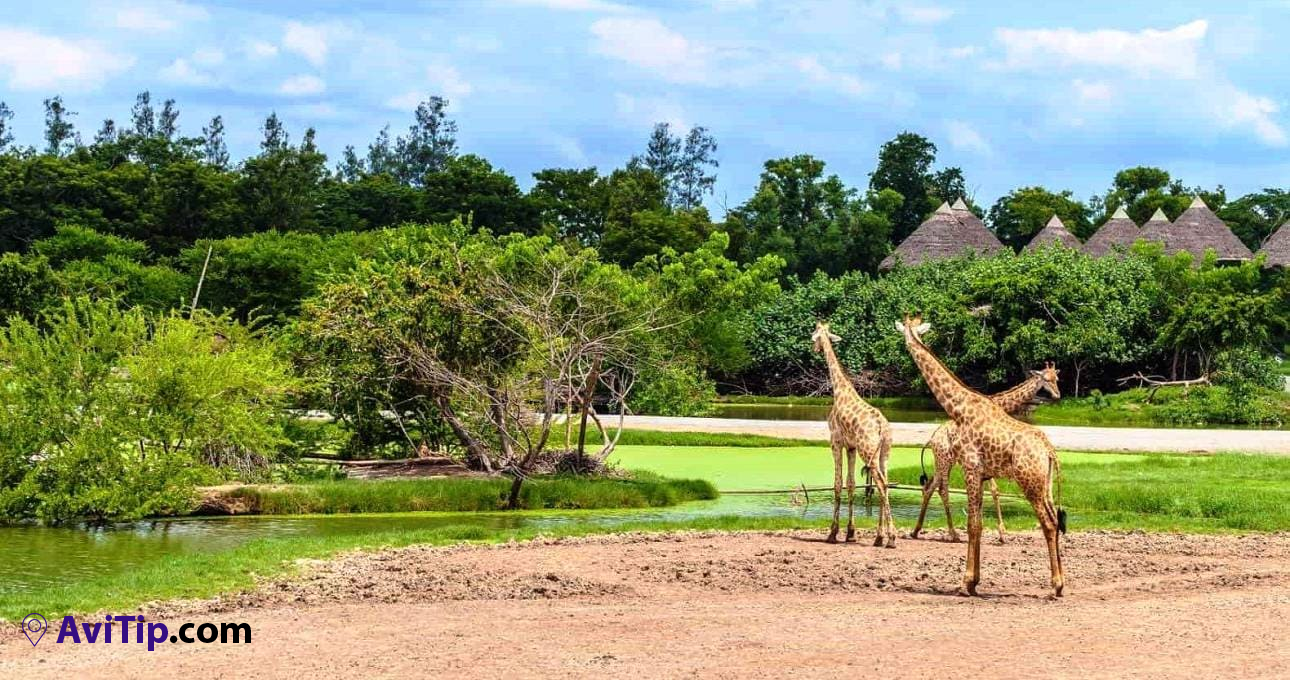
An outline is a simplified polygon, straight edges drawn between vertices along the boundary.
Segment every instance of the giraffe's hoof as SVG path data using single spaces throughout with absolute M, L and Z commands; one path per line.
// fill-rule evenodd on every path
M 873 545 L 875 547 L 882 547 L 884 543 L 884 538 L 880 535 L 875 538 Z
M 834 544 L 838 543 L 837 535 L 835 531 L 834 533 L 829 534 L 825 540 L 825 542 L 830 544 Z
M 1064 585 L 1055 585 L 1054 588 L 1055 597 L 1060 598 L 1063 596 Z
M 909 539 L 917 539 L 918 537 L 918 532 L 913 531 L 906 533 L 906 537 Z

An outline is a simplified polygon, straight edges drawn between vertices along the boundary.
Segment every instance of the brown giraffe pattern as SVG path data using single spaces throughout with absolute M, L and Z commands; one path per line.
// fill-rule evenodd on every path
M 839 530 L 839 517 L 843 485 L 842 459 L 845 452 L 847 467 L 846 477 L 848 520 L 845 541 L 855 540 L 854 509 L 856 459 L 858 452 L 870 472 L 880 497 L 880 509 L 874 545 L 894 548 L 896 537 L 888 499 L 887 467 L 892 441 L 890 425 L 882 413 L 860 397 L 834 352 L 833 343 L 842 339 L 830 332 L 828 323 L 818 322 L 812 337 L 814 350 L 823 354 L 829 370 L 834 399 L 828 420 L 834 465 L 834 495 L 833 518 L 827 542 L 836 543 Z
M 956 425 L 955 443 L 960 449 L 968 497 L 968 550 L 962 593 L 976 596 L 980 578 L 980 543 L 982 528 L 983 481 L 1000 477 L 1015 480 L 1034 510 L 1047 545 L 1051 572 L 1051 585 L 1057 598 L 1063 594 L 1064 578 L 1061 562 L 1058 514 L 1052 500 L 1052 477 L 1059 468 L 1056 451 L 1044 433 L 1035 427 L 1015 419 L 988 397 L 973 390 L 957 378 L 919 338 L 930 326 L 917 317 L 895 322 L 904 337 L 906 347 L 933 394 Z
M 949 501 L 948 491 L 950 474 L 954 465 L 958 463 L 962 454 L 955 442 L 956 427 L 951 420 L 936 431 L 928 444 L 934 454 L 935 470 L 933 477 L 925 486 L 918 520 L 908 537 L 917 538 L 922 529 L 932 493 L 939 493 L 945 510 L 948 533 L 950 542 L 958 542 L 959 538 L 954 526 Z M 1058 384 L 1059 372 L 1050 361 L 1043 370 L 1032 370 L 1029 379 L 1005 391 L 988 397 L 1009 414 L 1016 414 L 1023 408 L 1041 391 L 1045 391 L 1054 399 L 1061 399 Z M 990 478 L 989 483 L 996 512 L 999 544 L 1005 543 L 1005 527 L 1002 515 L 997 482 Z

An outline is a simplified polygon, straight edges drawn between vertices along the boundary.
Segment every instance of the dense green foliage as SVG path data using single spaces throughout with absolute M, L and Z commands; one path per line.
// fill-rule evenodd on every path
M 0 515 L 49 519 L 134 517 L 171 512 L 189 504 L 193 482 L 218 479 L 222 468 L 253 476 L 283 442 L 281 420 L 286 391 L 293 383 L 286 366 L 259 336 L 236 323 L 210 316 L 148 315 L 140 310 L 121 311 L 108 304 L 78 300 L 42 317 L 40 326 L 14 317 L 0 335 L 0 406 Z
M 1290 294 L 1285 276 L 1265 273 L 1256 263 L 1221 268 L 1208 261 L 1192 268 L 1186 255 L 1166 259 L 1148 248 L 1127 257 L 1094 259 L 1065 249 L 1050 249 L 1014 256 L 939 262 L 898 270 L 878 279 L 857 272 L 835 278 L 822 275 L 788 288 L 782 296 L 753 313 L 751 349 L 754 358 L 746 384 L 771 391 L 780 390 L 805 369 L 821 373 L 821 363 L 807 342 L 816 319 L 827 318 L 843 340 L 836 345 L 842 362 L 860 375 L 903 383 L 918 377 L 891 322 L 906 311 L 921 311 L 934 327 L 927 339 L 950 367 L 979 388 L 995 390 L 1021 378 L 1026 368 L 1051 360 L 1062 368 L 1074 397 L 1092 387 L 1113 388 L 1115 378 L 1140 371 L 1185 377 L 1210 372 L 1215 352 L 1221 348 L 1253 347 L 1266 354 L 1270 339 L 1283 337 L 1290 322 Z

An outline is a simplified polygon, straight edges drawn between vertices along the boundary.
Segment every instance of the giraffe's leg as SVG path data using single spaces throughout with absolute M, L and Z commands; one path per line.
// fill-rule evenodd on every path
M 850 542 L 854 541 L 856 533 L 854 519 L 855 475 L 856 461 L 857 453 L 855 447 L 848 447 L 846 452 L 847 458 L 847 476 L 848 512 L 848 520 L 845 541 Z
M 946 516 L 948 538 L 952 542 L 959 543 L 959 537 L 954 527 L 953 516 L 949 499 L 949 480 L 956 457 L 956 452 L 950 452 L 945 456 L 937 459 L 937 477 L 939 484 L 937 491 L 942 501 Z
M 827 543 L 836 543 L 839 529 L 839 518 L 842 490 L 842 446 L 835 442 L 832 447 L 834 465 L 833 516 L 830 530 L 826 539 Z
M 1047 546 L 1050 560 L 1051 584 L 1056 597 L 1061 597 L 1064 587 L 1064 574 L 1061 563 L 1058 526 L 1056 509 L 1048 495 L 1046 488 L 1028 488 L 1024 490 L 1027 498 L 1031 503 L 1040 524 Z
M 948 487 L 948 474 L 941 478 L 940 485 L 938 488 L 938 492 L 943 504 L 946 516 L 948 539 L 951 542 L 958 543 L 960 539 L 958 534 L 954 527 L 953 516 L 949 498 Z
M 923 487 L 922 494 L 922 500 L 919 515 L 914 528 L 909 534 L 909 538 L 913 539 L 917 538 L 919 533 L 921 532 L 931 497 L 940 483 L 939 470 L 932 479 Z
M 982 530 L 982 509 L 983 493 L 981 473 L 975 462 L 965 463 L 964 468 L 968 499 L 968 550 L 966 570 L 963 583 L 965 594 L 975 596 L 977 587 L 980 581 L 980 541 Z
M 880 497 L 881 509 L 880 507 L 879 533 L 875 545 L 881 545 L 885 536 L 887 548 L 895 548 L 895 538 L 894 523 L 890 508 L 886 466 L 880 465 L 875 475 L 876 483 Z
M 1005 544 L 1005 527 L 1001 509 L 1000 498 L 997 483 L 994 479 L 990 479 L 990 485 L 997 516 L 998 544 Z

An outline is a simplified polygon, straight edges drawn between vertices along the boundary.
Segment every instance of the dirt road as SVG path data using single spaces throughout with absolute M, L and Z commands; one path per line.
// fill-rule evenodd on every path
M 811 677 L 875 672 L 906 677 L 1168 677 L 1288 677 L 1290 666 L 1290 534 L 1216 537 L 1097 533 L 1072 534 L 1066 542 L 1067 596 L 1057 601 L 1048 595 L 1046 558 L 1037 534 L 1015 534 L 1007 546 L 984 546 L 982 599 L 955 596 L 965 548 L 936 540 L 900 541 L 896 550 L 819 543 L 817 533 L 614 536 L 490 547 L 405 548 L 306 565 L 303 578 L 266 584 L 259 591 L 212 602 L 175 603 L 151 609 L 148 620 L 249 622 L 254 634 L 252 645 L 162 645 L 153 653 L 138 645 L 59 645 L 46 638 L 36 649 L 10 629 L 0 643 L 0 676 L 7 677 L 338 677 Z
M 1290 455 L 1290 430 L 1245 430 L 1087 427 L 1063 426 L 1041 426 L 1058 449 L 1076 451 L 1117 452 L 1163 452 L 1202 453 L 1231 452 Z M 828 441 L 828 423 L 821 421 L 790 421 L 659 416 L 627 416 L 624 423 L 626 428 L 666 431 L 735 433 Z M 895 446 L 923 446 L 930 438 L 939 423 L 891 423 Z

